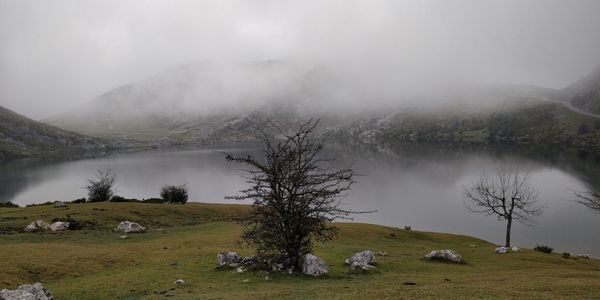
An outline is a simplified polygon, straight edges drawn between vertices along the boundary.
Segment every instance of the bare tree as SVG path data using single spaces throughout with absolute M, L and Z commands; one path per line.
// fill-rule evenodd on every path
M 487 215 L 495 215 L 499 220 L 506 220 L 506 235 L 505 246 L 510 247 L 512 221 L 516 220 L 524 225 L 530 226 L 534 223 L 533 218 L 542 214 L 544 208 L 537 202 L 538 192 L 531 187 L 529 183 L 527 174 L 521 174 L 517 168 L 510 168 L 502 164 L 493 176 L 482 174 L 478 180 L 470 186 L 464 188 L 464 197 L 467 198 L 466 205 L 471 211 L 481 213 Z
M 264 159 L 257 159 L 251 156 L 237 157 L 226 153 L 226 159 L 231 162 L 242 163 L 250 168 L 246 170 L 250 175 L 248 182 L 251 186 L 238 194 L 226 198 L 239 200 L 249 199 L 253 201 L 253 210 L 244 231 L 243 239 L 256 248 L 257 256 L 272 262 L 282 263 L 289 268 L 300 270 L 302 266 L 302 256 L 312 251 L 313 240 L 324 241 L 335 237 L 336 229 L 331 222 L 337 219 L 349 217 L 354 211 L 342 209 L 340 199 L 350 190 L 353 183 L 354 170 L 350 169 L 333 170 L 328 167 L 330 160 L 319 156 L 324 146 L 322 142 L 313 141 L 311 137 L 319 120 L 310 120 L 299 127 L 297 131 L 290 134 L 272 122 L 272 126 L 276 128 L 283 138 L 278 140 L 267 136 L 263 131 L 265 144 Z
M 104 172 L 98 170 L 97 179 L 89 179 L 86 188 L 88 192 L 88 201 L 93 202 L 109 201 L 114 195 L 113 188 L 117 178 L 115 173 L 114 175 L 110 170 Z
M 593 211 L 597 213 L 600 213 L 600 192 L 596 191 L 588 191 L 586 192 L 575 192 L 575 196 L 578 198 L 576 201 L 584 205 Z

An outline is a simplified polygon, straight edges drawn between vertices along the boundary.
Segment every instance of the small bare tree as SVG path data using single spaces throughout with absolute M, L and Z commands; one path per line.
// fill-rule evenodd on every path
M 250 166 L 246 171 L 250 174 L 248 182 L 251 186 L 238 194 L 226 198 L 238 200 L 249 199 L 253 201 L 253 209 L 245 229 L 243 237 L 245 241 L 256 248 L 257 256 L 272 262 L 283 263 L 285 267 L 300 270 L 302 266 L 302 256 L 312 251 L 313 239 L 323 241 L 332 239 L 335 235 L 336 229 L 331 222 L 357 212 L 340 208 L 340 197 L 350 190 L 353 181 L 354 171 L 350 169 L 332 170 L 322 165 L 332 161 L 319 156 L 324 146 L 322 142 L 312 141 L 311 137 L 318 122 L 311 120 L 300 126 L 296 132 L 289 134 L 272 122 L 283 138 L 278 140 L 268 137 L 263 131 L 265 146 L 265 159 L 259 159 L 249 156 L 237 157 L 226 153 L 226 160 Z
M 114 175 L 110 170 L 104 172 L 97 170 L 97 179 L 89 179 L 86 188 L 88 192 L 88 202 L 96 202 L 109 201 L 114 195 L 113 188 L 117 178 L 115 173 Z
M 531 187 L 526 174 L 521 174 L 517 168 L 510 168 L 502 164 L 493 176 L 482 174 L 478 180 L 470 186 L 464 188 L 464 197 L 467 199 L 466 204 L 469 210 L 487 215 L 495 215 L 499 220 L 506 220 L 506 235 L 505 246 L 510 248 L 511 230 L 513 220 L 517 220 L 524 225 L 530 226 L 534 223 L 533 218 L 542 214 L 544 208 L 537 202 L 538 192 Z
M 575 196 L 579 199 L 575 200 L 587 207 L 591 210 L 595 212 L 600 214 L 600 192 L 596 191 L 589 191 L 585 192 L 575 192 Z

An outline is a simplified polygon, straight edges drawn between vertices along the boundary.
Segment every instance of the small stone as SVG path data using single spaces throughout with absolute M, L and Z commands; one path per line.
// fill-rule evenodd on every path
M 268 275 L 267 275 L 263 278 L 267 281 L 271 280 L 270 279 L 270 276 Z
M 495 253 L 500 254 L 505 254 L 507 253 L 509 248 L 505 247 L 499 247 L 495 249 Z
M 236 270 L 237 273 L 244 273 L 245 271 L 246 270 L 242 267 L 238 267 Z
M 39 282 L 32 285 L 28 284 L 24 284 L 13 290 L 4 289 L 0 291 L 0 299 L 9 300 L 49 300 L 53 299 L 51 292 L 44 288 Z
M 449 262 L 459 263 L 463 263 L 463 260 L 461 256 L 456 252 L 452 250 L 434 250 L 425 256 L 426 259 L 431 260 L 439 260 Z
M 476 245 L 474 244 L 469 244 L 469 247 L 476 247 Z
M 64 222 L 58 221 L 50 225 L 50 230 L 54 232 L 61 231 L 68 231 L 69 229 L 70 223 L 68 222 Z
M 182 279 L 178 279 L 173 283 L 178 284 L 185 284 L 185 281 Z
M 120 235 L 120 239 L 127 239 L 130 237 L 126 235 L 122 235 L 121 237 Z
M 521 249 L 515 246 L 514 245 L 511 249 L 512 252 L 520 252 L 521 250 Z
M 50 229 L 50 225 L 42 220 L 36 220 L 25 227 L 24 231 L 26 232 L 30 232 L 45 231 Z
M 588 254 L 579 254 L 578 257 L 581 258 L 585 259 L 589 259 L 592 257 Z
M 303 274 L 314 276 L 318 276 L 323 274 L 328 273 L 328 266 L 324 260 L 312 254 L 308 253 L 303 257 L 303 261 L 302 270 Z
M 249 279 L 245 279 L 241 282 L 245 283 L 249 283 L 251 281 Z
M 384 251 L 378 251 L 377 254 L 379 256 L 388 256 L 388 253 Z
M 122 221 L 115 229 L 115 231 L 121 231 L 125 233 L 141 233 L 146 231 L 146 227 L 143 226 L 135 222 L 127 221 Z

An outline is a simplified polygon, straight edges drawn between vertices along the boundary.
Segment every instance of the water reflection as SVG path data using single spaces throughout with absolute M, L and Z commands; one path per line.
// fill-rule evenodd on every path
M 356 210 L 378 210 L 373 214 L 356 215 L 356 221 L 398 226 L 410 225 L 415 229 L 468 234 L 498 243 L 502 242 L 504 235 L 504 224 L 493 218 L 469 212 L 463 205 L 462 189 L 478 177 L 481 172 L 494 170 L 499 159 L 530 173 L 531 184 L 540 191 L 540 199 L 548 207 L 533 227 L 515 225 L 513 229 L 513 245 L 532 248 L 537 243 L 550 245 L 559 251 L 568 251 L 575 254 L 588 253 L 600 258 L 600 217 L 573 201 L 573 191 L 589 189 L 587 182 L 597 182 L 600 177 L 600 162 L 597 157 L 567 152 L 551 152 L 528 149 L 497 147 L 464 147 L 409 145 L 393 147 L 378 147 L 330 145 L 323 155 L 338 158 L 335 163 L 339 167 L 351 165 L 361 174 L 351 193 L 344 201 L 349 208 Z M 83 188 L 86 179 L 94 176 L 97 170 L 112 169 L 118 176 L 118 194 L 125 197 L 146 198 L 158 196 L 161 185 L 189 183 L 191 200 L 207 202 L 224 202 L 223 198 L 245 187 L 244 174 L 237 165 L 226 163 L 222 151 L 239 151 L 243 154 L 262 155 L 258 145 L 242 145 L 182 151 L 156 151 L 128 154 L 117 154 L 101 158 L 72 161 L 22 161 L 0 166 L 0 198 L 20 204 L 80 198 L 85 195 Z

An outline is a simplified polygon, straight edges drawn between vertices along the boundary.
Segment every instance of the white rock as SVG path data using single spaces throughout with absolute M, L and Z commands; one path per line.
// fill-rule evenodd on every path
M 50 225 L 42 220 L 36 220 L 36 221 L 31 223 L 25 227 L 24 231 L 27 232 L 45 231 L 50 229 Z
M 513 246 L 511 250 L 513 251 L 511 252 L 520 252 L 521 250 L 521 249 L 515 246 Z
M 495 253 L 502 254 L 506 254 L 508 252 L 509 248 L 505 247 L 499 247 L 495 249 Z
M 3 289 L 0 293 L 0 299 L 9 300 L 49 300 L 53 299 L 52 294 L 46 289 L 39 282 L 32 285 L 28 284 L 21 285 L 15 290 L 11 290 Z
M 145 232 L 146 228 L 143 226 L 135 222 L 126 221 L 122 221 L 115 229 L 115 231 L 121 231 L 125 233 L 138 233 Z
M 69 230 L 69 226 L 70 224 L 69 222 L 65 222 L 57 221 L 50 225 L 50 230 L 54 232 L 59 231 L 65 231 Z
M 434 250 L 429 253 L 430 254 L 425 255 L 425 258 L 429 260 L 441 260 L 450 262 L 461 263 L 463 262 L 462 257 L 456 252 L 452 250 Z
M 54 203 L 54 207 L 57 208 L 61 207 L 65 207 L 67 206 L 65 202 L 59 201 L 55 201 Z
M 355 254 L 344 262 L 349 266 L 351 270 L 358 270 L 367 271 L 376 267 L 373 266 L 376 262 L 375 256 L 372 251 L 366 250 Z
M 120 235 L 120 239 L 127 239 L 130 237 L 126 235 L 122 235 L 121 237 Z
M 218 267 L 228 266 L 233 268 L 238 267 L 242 259 L 236 252 L 219 252 L 217 256 L 217 261 Z
M 239 267 L 236 269 L 237 273 L 244 273 L 246 271 L 243 267 Z
M 579 254 L 578 257 L 580 258 L 589 259 L 592 257 L 588 254 Z
M 173 283 L 178 284 L 185 284 L 185 281 L 182 279 L 178 279 Z
M 316 256 L 309 253 L 304 256 L 303 259 L 302 272 L 307 275 L 316 276 L 323 274 L 328 273 L 328 269 L 327 265 L 324 260 Z

